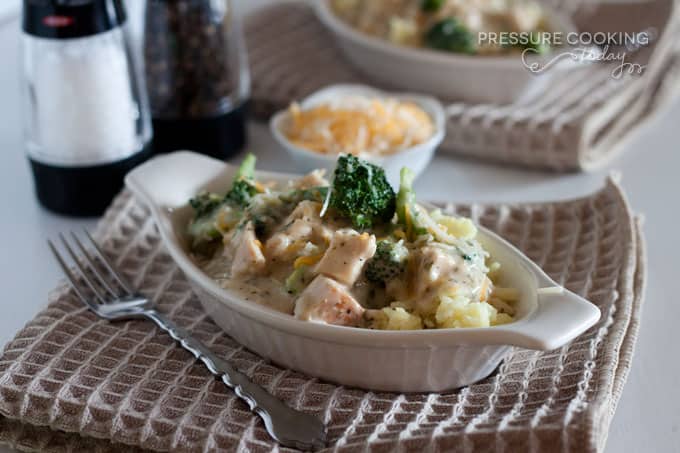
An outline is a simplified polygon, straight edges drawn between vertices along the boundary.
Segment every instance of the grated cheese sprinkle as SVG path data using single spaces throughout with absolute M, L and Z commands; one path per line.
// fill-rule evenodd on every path
M 392 98 L 383 99 L 357 96 L 348 96 L 339 100 L 323 104 L 304 110 L 295 102 L 289 107 L 290 121 L 289 127 L 283 132 L 293 144 L 322 154 L 331 154 L 350 153 L 358 156 L 387 155 L 427 141 L 434 133 L 434 124 L 429 115 L 413 102 L 402 101 Z
M 294 269 L 298 269 L 302 266 L 307 266 L 312 265 L 320 261 L 324 254 L 320 253 L 315 255 L 301 256 L 297 258 L 294 262 Z

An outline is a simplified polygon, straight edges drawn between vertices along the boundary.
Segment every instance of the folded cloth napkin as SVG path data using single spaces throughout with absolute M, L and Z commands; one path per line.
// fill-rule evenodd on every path
M 601 31 L 634 32 L 650 30 L 651 44 L 634 52 L 627 51 L 626 61 L 646 66 L 643 75 L 629 74 L 623 69 L 621 76 L 612 76 L 620 62 L 560 66 L 559 70 L 549 70 L 537 77 L 531 87 L 511 105 L 459 103 L 442 100 L 448 108 L 447 135 L 441 146 L 443 151 L 496 162 L 559 171 L 587 170 L 605 163 L 617 154 L 631 134 L 656 112 L 669 104 L 678 92 L 680 76 L 680 49 L 676 44 L 680 39 L 680 9 L 673 0 L 654 0 L 647 2 L 581 2 L 574 0 L 557 4 L 572 16 L 580 31 Z M 330 34 L 316 18 L 310 6 L 304 3 L 285 2 L 256 11 L 246 21 L 245 31 L 252 74 L 252 104 L 255 114 L 263 118 L 327 85 L 337 83 L 372 83 L 346 61 Z M 622 50 L 611 48 L 610 55 Z
M 178 268 L 164 249 L 148 212 L 126 191 L 117 198 L 100 223 L 96 235 L 105 250 L 144 293 L 152 297 L 162 311 L 287 404 L 323 418 L 329 428 L 331 451 L 350 451 L 368 448 L 372 451 L 439 449 L 493 451 L 600 451 L 603 447 L 610 422 L 628 372 L 637 334 L 644 281 L 644 250 L 638 226 L 617 183 L 610 180 L 602 190 L 574 201 L 540 204 L 445 206 L 449 211 L 470 216 L 515 243 L 557 281 L 601 307 L 602 319 L 579 338 L 557 350 L 544 352 L 514 349 L 494 374 L 475 384 L 452 392 L 427 394 L 394 394 L 341 387 L 272 365 L 234 342 L 205 314 Z M 0 441 L 22 450 L 48 452 L 89 451 L 93 452 L 152 451 L 269 451 L 276 447 L 267 434 L 262 423 L 235 395 L 149 321 L 109 323 L 89 312 L 64 283 L 49 296 L 49 304 L 7 344 L 0 358 Z

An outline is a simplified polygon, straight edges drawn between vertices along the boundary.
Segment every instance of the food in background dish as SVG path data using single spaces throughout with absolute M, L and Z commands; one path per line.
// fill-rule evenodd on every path
M 371 96 L 348 95 L 341 98 L 303 109 L 295 102 L 288 108 L 290 120 L 282 131 L 290 142 L 300 147 L 322 154 L 336 155 L 346 153 L 364 157 L 388 155 L 423 143 L 433 136 L 435 128 L 432 118 L 414 102 Z
M 386 1 L 364 0 L 332 0 L 331 4 L 334 12 L 349 25 L 363 33 L 385 39 L 396 44 L 414 47 L 428 48 L 455 53 L 487 55 L 521 51 L 528 47 L 533 49 L 538 53 L 543 53 L 548 50 L 547 44 L 540 39 L 540 32 L 549 31 L 545 10 L 534 0 L 392 0 Z M 496 43 L 477 39 L 480 32 L 507 32 L 528 34 L 522 40 L 525 44 L 504 45 L 498 39 Z
M 402 169 L 400 188 L 396 194 L 385 178 L 383 169 L 351 155 L 340 155 L 330 184 L 318 170 L 284 184 L 254 180 L 255 156 L 249 155 L 242 164 L 227 194 L 201 193 L 190 201 L 195 213 L 187 229 L 194 258 L 202 269 L 223 287 L 234 291 L 246 300 L 265 305 L 303 320 L 355 327 L 394 330 L 471 327 L 485 327 L 512 322 L 519 295 L 517 289 L 500 287 L 493 283 L 500 267 L 476 239 L 477 229 L 470 219 L 448 216 L 438 210 L 430 211 L 416 202 L 411 171 Z

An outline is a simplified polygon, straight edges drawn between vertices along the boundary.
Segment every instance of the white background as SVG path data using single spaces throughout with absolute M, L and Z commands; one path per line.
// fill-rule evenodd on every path
M 20 7 L 20 0 L 3 0 L 0 3 L 0 22 L 13 18 L 16 14 Z
M 606 452 L 680 452 L 680 357 L 677 331 L 680 320 L 680 303 L 677 286 L 680 279 L 679 203 L 680 189 L 680 103 L 676 103 L 672 108 L 660 114 L 628 143 L 624 154 L 607 167 L 593 173 L 560 175 L 510 169 L 442 156 L 437 158 L 415 185 L 419 195 L 426 199 L 464 201 L 532 201 L 570 198 L 588 193 L 600 187 L 609 171 L 620 170 L 623 175 L 623 186 L 635 211 L 644 214 L 648 256 L 648 284 L 640 334 L 631 372 L 610 430 Z M 74 220 L 49 213 L 40 208 L 34 197 L 31 176 L 23 152 L 20 110 L 20 37 L 18 20 L 14 19 L 0 22 L 0 209 L 3 218 L 0 224 L 0 283 L 3 313 L 0 317 L 0 343 L 6 342 L 45 304 L 48 292 L 60 278 L 57 267 L 48 253 L 45 240 L 61 231 L 94 226 L 94 220 Z M 286 171 L 295 170 L 261 124 L 251 124 L 249 149 L 260 155 L 261 168 Z M 248 9 L 265 1 L 242 1 L 241 5 Z M 2 6 L 11 0 L 0 0 Z M 0 447 L 0 453 L 10 451 Z

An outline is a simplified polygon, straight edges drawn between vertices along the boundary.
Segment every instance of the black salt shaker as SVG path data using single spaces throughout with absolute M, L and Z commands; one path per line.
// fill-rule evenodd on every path
M 230 0 L 148 0 L 146 8 L 144 48 L 145 72 L 154 130 L 154 151 L 166 152 L 178 149 L 188 149 L 219 158 L 229 157 L 242 149 L 246 140 L 245 124 L 247 99 L 249 95 L 249 77 L 246 52 L 240 25 L 235 19 Z

